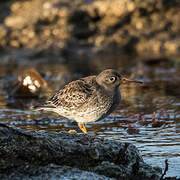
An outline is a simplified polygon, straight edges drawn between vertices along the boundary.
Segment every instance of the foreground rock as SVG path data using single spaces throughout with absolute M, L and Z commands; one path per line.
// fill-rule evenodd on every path
M 46 179 L 52 179 L 56 175 L 57 180 L 67 176 L 77 179 L 82 179 L 82 172 L 86 176 L 91 176 L 95 179 L 106 179 L 110 178 L 121 179 L 137 179 L 139 180 L 144 179 L 148 180 L 149 179 L 153 180 L 160 179 L 161 173 L 161 168 L 154 168 L 146 164 L 143 160 L 135 146 L 131 144 L 97 138 L 83 135 L 69 134 L 64 132 L 60 133 L 40 131 L 38 132 L 28 131 L 17 129 L 3 125 L 0 125 L 0 179 L 10 177 L 16 179 L 24 179 L 29 178 L 36 179 L 44 177 Z M 78 173 L 81 177 L 81 178 L 78 177 Z
M 16 173 L 14 172 L 0 174 L 0 176 L 1 180 L 15 180 L 13 179 L 20 180 L 25 180 L 29 179 L 34 180 L 53 180 L 57 179 L 64 180 L 98 180 L 114 180 L 114 178 L 109 178 L 105 176 L 96 174 L 97 173 L 91 172 L 90 172 L 78 169 L 79 168 L 74 168 L 67 166 L 63 166 L 51 164 L 50 165 L 46 165 L 42 166 L 38 165 L 29 165 L 25 167 L 21 168 L 17 168 Z

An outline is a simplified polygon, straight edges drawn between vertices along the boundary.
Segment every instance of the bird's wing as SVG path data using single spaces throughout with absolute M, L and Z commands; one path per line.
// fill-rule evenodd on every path
M 62 89 L 57 92 L 53 97 L 51 97 L 47 103 L 47 105 L 54 106 L 55 108 L 62 107 L 65 109 L 67 108 L 69 110 L 78 108 L 84 104 L 92 97 L 93 93 L 95 90 L 95 86 L 93 86 L 93 78 L 89 78 L 89 81 L 85 80 L 85 78 L 79 80 L 73 81 L 67 85 Z

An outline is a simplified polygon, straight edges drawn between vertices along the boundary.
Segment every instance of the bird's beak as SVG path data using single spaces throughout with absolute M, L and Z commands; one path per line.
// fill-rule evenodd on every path
M 125 78 L 122 78 L 122 83 L 131 82 L 138 83 L 142 84 L 144 82 L 141 81 L 133 80 Z

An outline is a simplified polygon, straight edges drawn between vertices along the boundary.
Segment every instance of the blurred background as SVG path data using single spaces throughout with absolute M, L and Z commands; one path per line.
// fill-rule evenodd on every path
M 109 139 L 133 143 L 138 147 L 145 161 L 153 165 L 164 167 L 164 160 L 169 159 L 169 168 L 166 177 L 180 177 L 180 62 L 180 0 L 112 0 L 18 0 L 6 0 L 0 2 L 0 123 L 17 126 L 21 128 L 35 130 L 60 131 L 67 131 L 71 129 L 75 129 L 79 132 L 77 124 L 58 115 L 47 112 L 42 113 L 33 111 L 31 107 L 37 103 L 46 100 L 56 91 L 71 81 L 89 75 L 98 73 L 103 70 L 109 68 L 113 68 L 121 72 L 124 76 L 139 80 L 146 82 L 142 85 L 133 84 L 121 86 L 121 92 L 123 98 L 120 105 L 115 112 L 105 119 L 98 122 L 88 124 L 87 128 L 90 134 Z

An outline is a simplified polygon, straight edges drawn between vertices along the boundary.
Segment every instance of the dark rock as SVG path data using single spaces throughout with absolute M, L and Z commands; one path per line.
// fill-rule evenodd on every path
M 43 166 L 33 165 L 29 164 L 31 165 L 26 165 L 26 167 L 22 168 L 18 168 L 17 167 L 16 172 L 7 173 L 0 174 L 0 176 L 1 180 L 25 180 L 29 179 L 34 180 L 52 180 L 57 179 L 61 180 L 63 179 L 74 180 L 78 179 L 79 180 L 103 180 L 114 180 L 113 178 L 109 178 L 105 176 L 96 174 L 97 173 L 91 172 L 90 172 L 78 169 L 79 168 L 74 168 L 66 166 L 63 166 L 52 164 L 47 165 Z
M 7 177 L 7 174 L 13 175 L 14 179 L 17 177 L 21 177 L 25 179 L 27 177 L 37 177 L 37 179 L 43 176 L 47 179 L 47 175 L 51 180 L 55 174 L 58 176 L 67 176 L 67 172 L 71 171 L 74 175 L 82 170 L 90 171 L 98 177 L 99 174 L 112 178 L 121 179 L 140 179 L 153 180 L 160 179 L 161 173 L 161 168 L 154 168 L 146 164 L 143 160 L 135 146 L 131 144 L 114 141 L 83 135 L 74 134 L 50 132 L 41 131 L 37 132 L 17 129 L 3 125 L 0 125 L 0 179 Z M 70 166 L 81 170 L 76 170 L 65 166 Z M 63 175 L 62 171 L 66 171 Z M 89 173 L 82 171 L 85 173 Z

